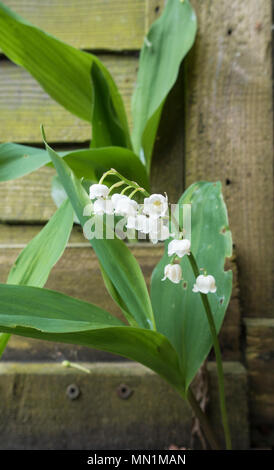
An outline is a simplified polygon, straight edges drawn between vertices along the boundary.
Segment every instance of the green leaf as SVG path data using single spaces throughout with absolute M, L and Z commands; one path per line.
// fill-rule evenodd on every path
M 169 263 L 166 243 L 165 255 L 156 267 L 152 275 L 151 290 L 151 296 L 157 329 L 168 338 L 175 348 L 180 358 L 186 381 L 185 387 L 188 387 L 200 366 L 207 356 L 212 346 L 212 339 L 206 316 L 200 295 L 192 291 L 195 280 L 187 255 L 183 257 L 181 263 L 183 275 L 183 281 L 179 284 L 174 284 L 168 280 L 162 281 L 165 265 Z M 217 292 L 208 294 L 208 298 L 213 314 L 217 331 L 220 330 L 230 298 L 232 287 L 232 271 L 224 271 L 225 259 L 231 256 L 232 250 L 231 234 L 228 226 L 227 211 L 222 195 L 220 183 L 199 182 L 190 186 L 180 199 L 179 204 L 191 204 L 191 250 L 195 257 L 199 268 L 203 268 L 216 278 Z
M 137 156 L 130 150 L 123 147 L 109 147 L 75 151 L 66 155 L 64 159 L 66 162 L 74 172 L 76 176 L 80 178 L 83 177 L 93 180 L 98 181 L 102 175 L 104 173 L 113 167 L 126 178 L 136 181 L 141 186 L 148 190 L 149 190 L 149 183 L 146 169 Z
M 123 241 L 114 236 L 114 239 L 102 239 L 92 238 L 90 242 L 101 264 L 126 306 L 126 310 L 132 314 L 137 322 L 141 327 L 154 329 L 154 318 L 150 300 L 143 275 L 139 265 L 134 257 Z M 45 143 L 46 147 L 72 205 L 77 216 L 82 226 L 89 221 L 90 217 L 83 215 L 84 208 L 90 204 L 90 200 L 86 192 L 83 188 L 79 180 L 65 162 Z
M 176 80 L 181 62 L 193 44 L 195 38 L 197 26 L 197 22 L 195 13 L 188 0 L 181 2 L 178 0 L 168 0 L 162 15 L 158 20 L 153 23 L 144 42 L 141 52 L 137 82 L 132 101 L 132 112 L 134 125 L 132 136 L 133 148 L 138 155 L 144 155 L 148 171 L 150 168 L 152 152 L 162 108 L 165 100 Z
M 22 325 L 46 332 L 55 333 L 65 333 L 90 330 L 118 325 L 123 325 L 123 323 L 102 309 L 94 305 L 65 295 L 55 291 L 34 287 L 14 286 L 8 285 L 0 285 L 1 299 L 1 325 L 13 328 Z
M 96 148 L 96 147 L 117 146 L 127 147 L 128 145 L 127 139 L 114 108 L 106 78 L 98 65 L 94 61 L 91 68 L 91 74 L 93 93 L 92 123 L 92 136 L 91 147 Z
M 127 320 L 130 325 L 133 326 L 138 327 L 138 324 L 132 315 L 127 311 L 126 306 L 114 285 L 108 276 L 102 265 L 100 263 L 100 267 L 103 280 L 107 290 L 112 298 L 120 308 L 124 316 Z
M 54 291 L 29 287 L 0 285 L 0 331 L 39 339 L 83 345 L 121 355 L 141 363 L 155 371 L 182 393 L 182 379 L 177 356 L 175 351 L 164 336 L 156 332 L 148 330 L 126 326 L 119 320 L 95 305 L 72 298 Z
M 121 140 L 117 139 L 119 134 L 115 134 L 115 143 L 122 146 L 126 144 L 131 149 L 131 144 L 127 120 L 123 102 L 116 86 L 110 74 L 97 57 L 91 54 L 78 50 L 35 27 L 15 13 L 1 2 L 0 7 L 0 46 L 5 55 L 14 62 L 28 70 L 50 96 L 70 112 L 87 121 L 92 122 L 92 109 L 94 105 L 94 96 L 101 100 L 106 99 L 111 102 L 110 108 L 114 111 L 113 120 L 117 119 L 117 128 L 121 128 L 120 136 Z M 94 65 L 95 70 L 100 70 L 101 78 L 100 86 L 97 91 L 97 82 L 91 82 L 91 71 Z M 108 91 L 105 98 L 101 92 L 101 82 Z M 102 102 L 100 106 L 107 107 Z
M 115 168 L 119 173 L 123 174 L 126 178 L 136 181 L 145 189 L 149 190 L 149 183 L 146 169 L 137 156 L 130 150 L 125 148 L 113 146 L 96 149 L 87 149 L 72 151 L 60 152 L 60 156 L 62 156 L 78 177 L 82 177 L 93 180 L 95 182 L 99 180 L 103 173 L 111 168 Z M 0 181 L 5 181 L 15 179 L 26 175 L 52 161 L 51 160 L 46 150 L 29 146 L 11 143 L 0 144 Z
M 38 287 L 43 287 L 52 268 L 61 256 L 66 246 L 72 227 L 72 219 L 73 211 L 70 202 L 66 200 L 36 237 L 27 245 L 19 255 L 15 263 L 12 267 L 7 280 L 9 284 L 30 285 Z M 10 334 L 2 334 L 0 337 L 0 359 L 10 338 Z
M 10 337 L 10 334 L 6 333 L 0 333 L 0 360 L 1 358 L 3 353 L 6 347 Z
M 73 221 L 73 210 L 68 198 L 59 208 L 40 232 L 28 244 L 19 255 L 9 274 L 7 281 L 8 284 L 16 284 L 43 287 L 46 282 L 51 270 L 63 253 L 71 232 Z
M 11 143 L 4 143 L 0 145 L 0 181 L 6 181 L 18 178 L 25 175 L 30 173 L 35 170 L 43 166 L 50 161 L 50 159 L 46 151 L 46 150 L 23 145 Z

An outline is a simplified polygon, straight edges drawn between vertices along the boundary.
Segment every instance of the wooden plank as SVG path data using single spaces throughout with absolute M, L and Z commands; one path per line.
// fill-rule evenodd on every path
M 272 103 L 271 48 L 271 0 L 249 0 L 248 5 L 244 2 L 229 1 L 229 8 L 226 0 L 193 0 L 198 16 L 199 31 L 195 47 L 188 58 L 186 72 L 187 77 L 185 130 L 186 134 L 185 151 L 185 174 L 186 186 L 197 180 L 221 180 L 227 205 L 241 275 L 240 282 L 244 312 L 246 316 L 258 316 L 273 317 L 272 261 L 273 257 L 273 126 Z
M 66 142 L 81 143 L 90 140 L 91 132 L 89 123 L 78 118 L 67 111 L 47 95 L 33 77 L 25 70 L 3 59 L 0 63 L 0 142 L 12 141 L 17 143 L 21 142 L 42 143 L 40 127 L 42 122 L 47 132 L 47 137 L 50 142 Z M 113 75 L 124 101 L 127 113 L 130 119 L 130 102 L 136 77 L 138 62 L 136 57 L 119 55 L 100 55 L 99 57 Z
M 63 256 L 53 269 L 47 282 L 46 287 L 96 304 L 115 315 L 121 318 L 120 310 L 112 300 L 106 290 L 102 279 L 96 255 L 84 238 L 80 230 L 75 227 L 68 246 Z M 81 360 L 94 360 L 109 356 L 104 353 L 99 353 L 86 348 L 74 347 L 27 339 L 14 336 L 9 344 L 4 356 L 5 360 L 45 360 L 61 357 L 73 359 L 77 357 Z M 237 273 L 235 260 L 231 260 L 227 265 L 227 269 L 232 269 L 234 273 L 234 283 L 232 297 L 220 335 L 220 339 L 223 358 L 229 360 L 240 360 L 240 313 L 237 282 Z M 0 282 L 5 283 L 10 269 L 25 244 L 37 234 L 40 228 L 29 226 L 12 226 L 0 231 Z M 151 273 L 163 254 L 163 245 L 152 246 L 149 242 L 131 246 L 131 251 L 139 263 L 149 288 Z M 8 239 L 12 240 L 12 244 L 7 244 Z
M 253 446 L 258 447 L 273 446 L 274 440 L 274 402 L 273 398 L 274 382 L 274 319 L 268 318 L 245 319 L 246 337 L 246 365 L 248 374 L 250 391 L 249 395 L 251 424 L 251 437 Z
M 186 402 L 162 379 L 148 369 L 136 363 L 115 364 L 111 363 L 82 364 L 90 370 L 90 375 L 71 368 L 65 368 L 59 363 L 1 363 L 0 368 L 0 433 L 1 437 L 0 444 L 1 449 L 87 449 L 167 449 L 171 444 L 186 447 L 191 447 L 192 413 Z M 248 417 L 246 403 L 246 370 L 238 363 L 224 363 L 227 400 L 231 425 L 233 449 L 249 449 L 248 426 Z M 221 440 L 222 432 L 218 411 L 216 368 L 213 364 L 208 367 L 209 383 L 209 397 L 212 397 L 209 413 L 209 418 L 217 435 Z M 129 399 L 122 399 L 119 391 L 123 385 L 129 394 Z M 74 385 L 75 399 L 70 398 L 71 385 Z
M 151 182 L 152 192 L 161 193 L 167 192 L 171 203 L 176 203 L 183 192 L 183 152 L 184 142 L 182 130 L 183 126 L 183 82 L 181 74 L 175 86 L 169 95 L 165 105 L 156 142 L 152 164 Z M 16 180 L 0 183 L 0 220 L 7 222 L 46 222 L 56 210 L 51 197 L 51 178 L 56 173 L 53 169 L 45 167 L 31 174 Z M 63 129 L 65 133 L 58 136 L 62 139 L 66 135 L 68 139 L 87 138 L 90 134 L 90 126 L 79 120 L 79 126 L 74 129 L 68 125 L 68 121 L 64 120 L 64 125 L 69 127 Z M 57 138 L 58 130 L 57 121 L 53 120 L 57 127 L 53 126 L 49 120 L 45 125 L 50 140 Z M 30 133 L 34 131 L 29 122 L 26 123 L 27 128 L 21 126 L 20 116 L 15 112 L 20 125 L 17 132 L 15 128 L 13 132 L 21 134 L 23 140 L 24 128 L 29 139 Z M 74 120 L 73 116 L 54 103 L 54 107 L 67 116 L 67 120 Z M 132 68 L 132 80 L 128 86 L 133 87 L 133 80 L 135 59 L 130 59 L 129 63 Z M 37 108 L 32 118 L 37 120 L 34 135 L 39 127 L 38 119 L 40 123 Z M 8 104 L 8 114 L 12 116 L 12 106 Z M 27 96 L 23 93 L 25 102 L 24 107 L 27 101 Z M 1 134 L 1 114 L 0 116 L 0 136 Z M 51 99 L 44 96 L 46 102 Z M 43 122 L 48 118 L 44 115 Z M 130 90 L 127 95 L 129 100 Z M 45 112 L 48 111 L 45 105 Z M 38 140 L 41 137 L 37 135 Z
M 27 223 L 39 223 L 47 221 L 52 215 L 56 211 L 56 207 L 51 197 L 51 181 L 54 174 L 55 176 L 55 170 L 48 167 L 43 167 L 35 172 L 21 178 L 14 180 L 0 183 L 0 220 L 8 222 L 17 221 Z
M 34 0 L 4 0 L 6 5 L 34 25 L 68 43 L 77 48 L 89 50 L 138 50 L 142 45 L 147 26 L 147 21 L 151 22 L 159 16 L 164 0 L 85 0 L 49 0 L 41 2 Z

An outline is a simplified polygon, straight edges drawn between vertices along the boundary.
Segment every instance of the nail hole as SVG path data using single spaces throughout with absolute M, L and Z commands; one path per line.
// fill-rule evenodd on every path
M 227 177 L 225 181 L 226 185 L 230 185 L 231 184 L 231 180 L 228 178 Z
M 117 389 L 117 393 L 119 398 L 123 399 L 127 399 L 132 395 L 133 391 L 127 385 L 123 384 L 121 384 Z
M 231 29 L 233 28 L 229 28 L 227 31 L 227 35 L 230 35 L 228 36 L 232 35 L 233 30 Z
M 157 14 L 159 12 L 160 8 L 161 7 L 157 6 L 155 8 L 155 13 Z
M 76 384 L 71 384 L 67 387 L 66 394 L 70 400 L 74 400 L 78 398 L 80 394 L 80 391 Z

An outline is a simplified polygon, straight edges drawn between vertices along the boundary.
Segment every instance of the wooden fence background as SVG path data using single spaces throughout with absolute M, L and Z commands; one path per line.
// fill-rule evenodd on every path
M 184 62 L 177 82 L 166 103 L 154 155 L 152 181 L 154 191 L 167 191 L 174 203 L 184 189 L 197 180 L 221 180 L 227 205 L 234 244 L 234 254 L 229 263 L 234 271 L 234 291 L 221 336 L 225 369 L 231 385 L 230 398 L 234 444 L 237 448 L 274 446 L 274 428 L 273 374 L 274 366 L 274 322 L 272 278 L 273 257 L 273 123 L 271 38 L 272 12 L 271 0 L 250 0 L 246 3 L 232 0 L 192 0 L 198 19 L 198 34 L 194 47 Z M 93 378 L 100 390 L 100 383 L 113 390 L 118 379 L 117 371 L 140 391 L 136 402 L 151 392 L 147 403 L 154 420 L 148 422 L 147 432 L 151 435 L 148 446 L 167 445 L 189 435 L 189 414 L 183 434 L 177 405 L 171 409 L 171 420 L 162 422 L 156 411 L 159 404 L 169 410 L 174 397 L 164 386 L 156 401 L 146 370 L 141 368 L 131 375 L 131 365 L 123 362 L 124 370 L 109 368 L 102 361 L 118 361 L 113 356 L 81 348 L 50 344 L 13 337 L 0 368 L 0 391 L 7 401 L 13 399 L 12 413 L 5 412 L 6 419 L 11 421 L 9 437 L 0 423 L 1 447 L 39 447 L 37 422 L 47 424 L 42 446 L 50 447 L 50 427 L 46 417 L 49 409 L 44 410 L 43 419 L 34 420 L 38 409 L 25 406 L 31 396 L 30 389 L 38 390 L 44 373 L 34 363 L 44 360 L 44 365 L 66 359 L 95 362 Z M 49 0 L 42 2 L 35 0 L 4 0 L 5 4 L 36 25 L 75 46 L 96 53 L 111 71 L 125 100 L 130 122 L 130 101 L 138 68 L 138 53 L 149 26 L 161 13 L 165 0 Z M 80 148 L 87 146 L 90 135 L 89 125 L 73 116 L 49 98 L 29 74 L 0 55 L 0 141 L 41 145 L 40 122 L 44 124 L 49 142 L 57 149 Z M 0 281 L 5 283 L 10 267 L 23 247 L 39 230 L 56 209 L 49 193 L 53 169 L 43 168 L 28 176 L 0 185 Z M 115 311 L 112 303 L 105 294 L 96 260 L 83 238 L 80 229 L 75 227 L 67 250 L 52 272 L 46 286 L 96 303 Z M 89 436 L 93 439 L 96 429 L 101 428 L 101 447 L 135 445 L 129 440 L 127 429 L 137 418 L 137 411 L 127 419 L 123 406 L 128 404 L 113 401 L 113 408 L 104 415 L 104 405 L 98 405 L 100 411 L 95 420 L 97 424 Z M 153 268 L 161 255 L 162 248 L 141 245 L 133 248 L 148 281 Z M 81 446 L 81 426 L 78 422 L 78 439 L 72 444 L 64 428 L 56 426 L 54 440 L 59 447 Z M 113 419 L 118 412 L 123 414 L 119 440 L 111 441 Z M 64 376 L 57 364 L 52 364 L 53 384 L 60 378 L 60 385 L 71 379 L 68 373 Z M 134 433 L 136 446 L 144 446 L 145 434 Z M 212 378 L 210 391 L 214 397 L 216 389 Z M 52 394 L 52 388 L 45 387 L 46 398 Z M 212 414 L 218 405 L 211 401 Z M 240 407 L 235 403 L 236 397 L 241 397 Z M 160 425 L 164 431 L 160 434 L 155 431 Z M 210 364 L 209 378 L 215 374 Z M 34 362 L 27 369 L 24 361 Z M 157 380 L 152 387 L 160 387 Z

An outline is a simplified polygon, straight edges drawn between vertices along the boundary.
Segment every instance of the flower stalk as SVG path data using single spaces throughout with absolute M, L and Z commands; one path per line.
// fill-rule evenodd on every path
M 201 297 L 208 321 L 212 337 L 213 343 L 217 366 L 218 381 L 220 402 L 221 414 L 225 437 L 226 447 L 227 451 L 232 449 L 230 432 L 228 421 L 226 406 L 224 387 L 224 375 L 220 347 L 214 320 L 209 302 L 206 294 L 200 293 Z M 191 251 L 188 257 L 192 269 L 196 279 L 199 275 L 199 270 L 195 259 Z

